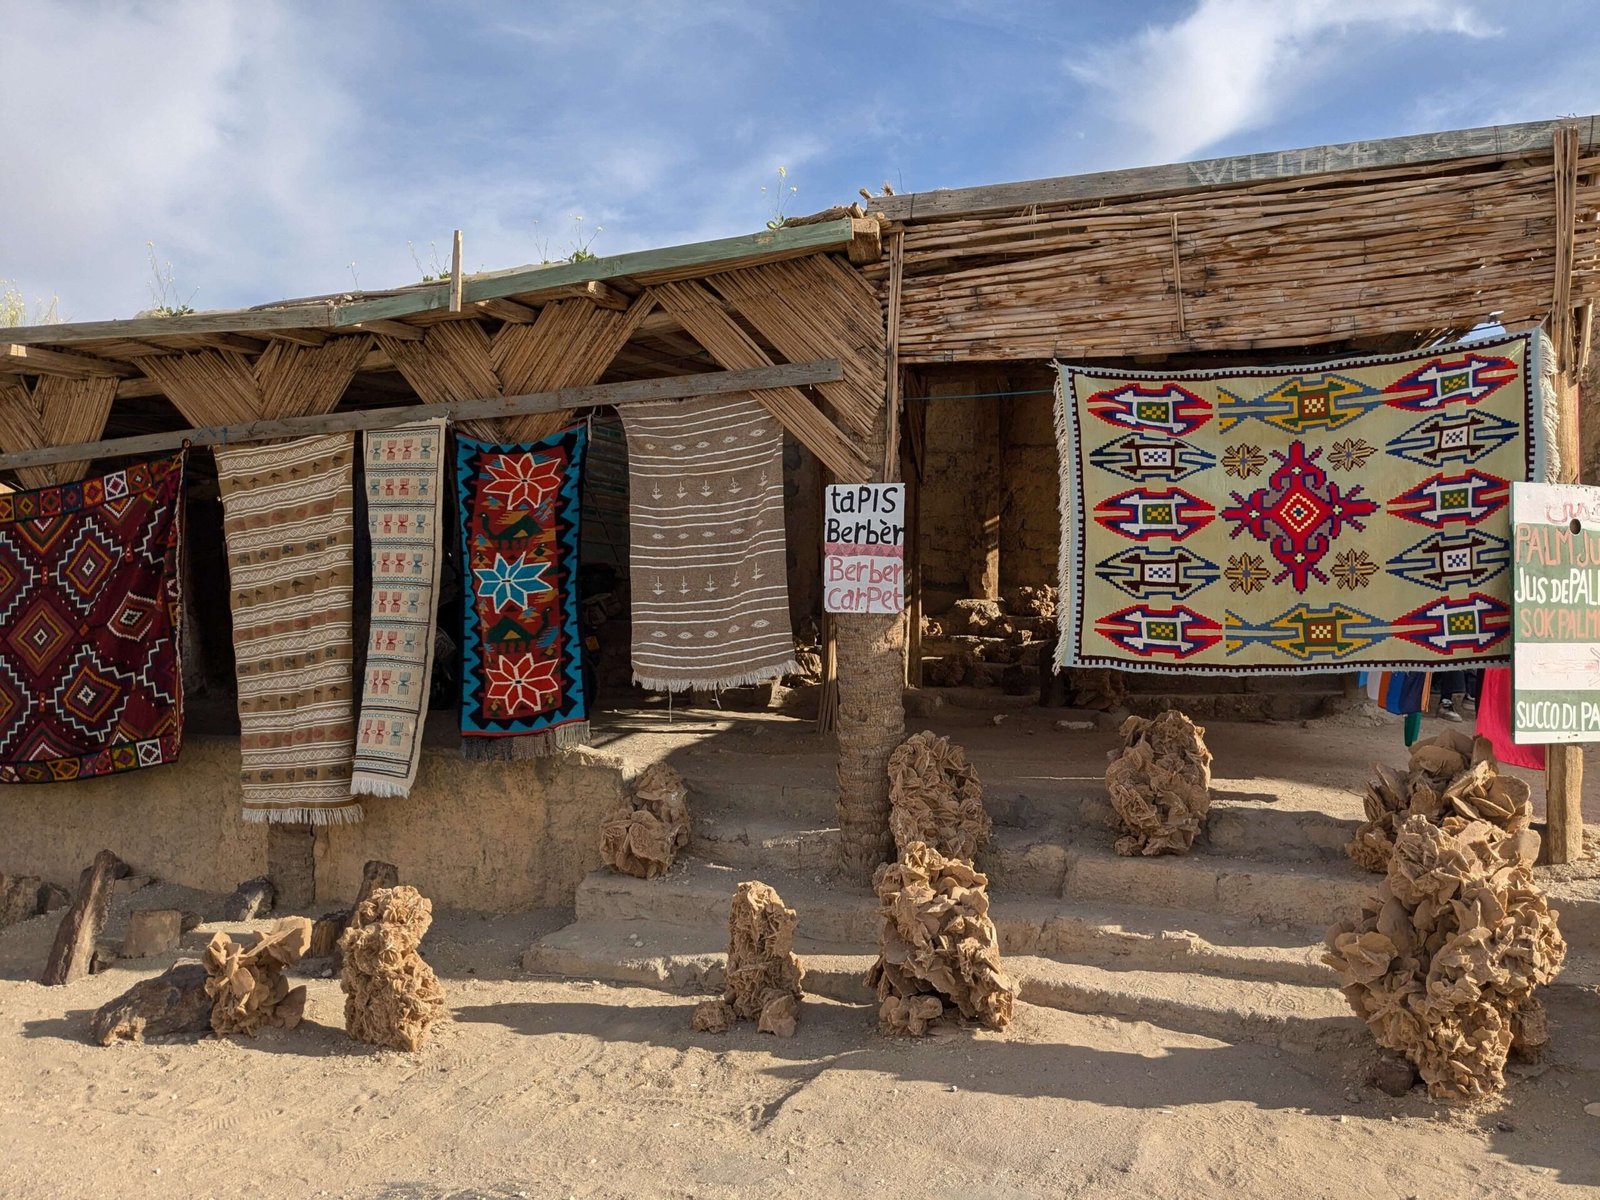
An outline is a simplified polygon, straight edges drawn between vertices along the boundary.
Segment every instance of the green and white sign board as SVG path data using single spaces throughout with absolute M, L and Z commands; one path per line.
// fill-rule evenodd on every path
M 1515 741 L 1522 744 L 1600 741 L 1600 488 L 1576 485 L 1513 483 L 1511 517 L 1514 536 L 1513 621 L 1513 697 L 1512 728 Z

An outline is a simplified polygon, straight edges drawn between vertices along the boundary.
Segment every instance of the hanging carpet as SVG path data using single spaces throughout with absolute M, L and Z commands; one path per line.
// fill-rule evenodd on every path
M 1157 374 L 1060 367 L 1056 404 L 1062 507 L 1060 665 L 1233 675 L 1300 673 L 1358 668 L 1412 670 L 1506 661 L 1509 653 L 1510 482 L 1544 478 L 1553 399 L 1542 373 L 1539 336 L 1524 334 L 1436 347 L 1420 353 L 1351 358 L 1309 366 Z
M 355 795 L 406 796 L 415 781 L 431 684 L 440 553 L 440 512 L 447 433 L 444 419 L 370 432 L 365 437 L 364 476 L 371 547 L 372 587 L 369 633 L 351 790 Z
M 92 778 L 176 761 L 182 743 L 182 688 L 179 645 L 184 452 L 75 482 L 0 495 L 0 783 L 33 783 Z
M 338 434 L 216 452 L 229 568 L 241 731 L 244 816 L 248 821 L 328 824 L 361 820 L 362 808 L 350 793 L 353 755 L 353 435 Z
M 629 455 L 630 560 L 634 679 L 645 688 L 669 691 L 754 684 L 797 670 L 790 622 L 786 567 L 781 424 L 762 406 L 746 395 L 637 404 L 621 408 Z
M 521 758 L 543 756 L 588 741 L 589 729 L 579 622 L 578 553 L 580 534 L 580 481 L 587 434 L 578 425 L 531 444 L 494 445 L 458 436 L 456 456 L 463 558 L 464 616 L 461 728 L 466 756 L 477 758 Z

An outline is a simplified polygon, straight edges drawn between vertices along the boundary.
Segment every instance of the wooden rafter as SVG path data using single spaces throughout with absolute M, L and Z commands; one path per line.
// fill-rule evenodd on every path
M 0 446 L 13 453 L 93 440 L 103 432 L 119 383 L 113 376 L 74 378 L 50 376 L 41 378 L 32 388 L 19 384 L 0 386 Z M 88 465 L 86 458 L 17 468 L 18 477 L 25 487 L 43 487 L 81 478 Z
M 0 343 L 0 367 L 11 372 L 76 377 L 110 376 L 124 377 L 136 374 L 135 370 L 127 365 L 82 352 L 65 352 L 18 344 Z
M 816 257 L 748 268 L 710 277 L 705 283 L 729 302 L 761 335 L 791 361 L 826 355 L 847 364 L 844 381 L 819 388 L 842 421 L 863 439 L 881 427 L 885 398 L 885 329 L 882 311 L 874 289 L 843 263 L 827 256 Z
M 415 420 L 441 418 L 462 421 L 569 412 L 575 408 L 681 399 L 696 396 L 748 392 L 758 395 L 768 388 L 785 388 L 837 380 L 842 368 L 837 361 L 792 364 L 748 371 L 719 372 L 568 388 L 536 394 L 330 413 L 281 419 L 264 419 L 227 426 L 213 426 L 85 443 L 47 445 L 40 448 L 0 453 L 0 470 L 39 470 L 77 458 L 95 458 L 153 453 L 172 449 L 186 442 L 195 445 L 241 444 L 323 433 L 389 428 Z M 0 425 L 0 437 L 8 436 Z
M 724 368 L 732 370 L 771 366 L 774 362 L 725 310 L 719 300 L 703 285 L 692 280 L 658 285 L 651 290 L 663 308 L 673 314 L 692 337 Z M 861 482 L 871 478 L 873 468 L 861 448 L 841 431 L 801 391 L 793 389 L 769 390 L 756 398 L 842 482 Z
M 506 323 L 491 337 L 477 322 L 452 322 L 431 326 L 419 342 L 380 341 L 418 395 L 430 403 L 545 391 L 596 384 L 653 306 L 652 298 L 642 297 L 621 313 L 584 300 L 559 300 L 546 303 L 532 323 Z M 561 427 L 570 415 L 545 412 L 487 422 L 469 422 L 465 427 L 473 436 L 521 441 L 536 440 Z
M 141 359 L 138 364 L 186 418 L 197 426 L 237 424 L 260 419 L 280 419 L 329 412 L 337 405 L 371 346 L 369 337 L 339 337 L 317 347 L 274 341 L 254 362 L 239 353 L 211 350 Z

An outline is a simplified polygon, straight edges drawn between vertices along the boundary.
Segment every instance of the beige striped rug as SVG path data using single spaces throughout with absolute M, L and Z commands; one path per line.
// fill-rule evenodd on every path
M 446 422 L 442 418 L 366 434 L 363 472 L 371 550 L 372 578 L 370 620 L 352 787 L 353 794 L 408 797 L 418 769 L 431 682 L 440 555 L 440 515 L 447 436 Z
M 762 682 L 796 669 L 788 605 L 782 466 L 783 427 L 769 412 L 746 394 L 622 406 L 629 456 L 630 557 L 633 679 L 644 688 L 669 691 L 737 686 Z
M 362 808 L 350 792 L 354 750 L 353 695 L 353 435 L 343 434 L 216 452 L 229 566 L 242 740 L 245 820 L 321 824 L 361 820 Z

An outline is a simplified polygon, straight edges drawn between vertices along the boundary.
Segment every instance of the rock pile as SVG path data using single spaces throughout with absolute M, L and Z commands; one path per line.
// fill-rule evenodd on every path
M 670 869 L 677 852 L 689 843 L 690 818 L 686 802 L 688 789 L 677 771 L 665 763 L 655 763 L 644 770 L 634 784 L 632 800 L 608 814 L 601 824 L 601 853 L 603 861 L 620 873 L 647 879 L 664 874 Z
M 296 1027 L 303 1015 L 307 992 L 304 985 L 291 988 L 283 972 L 298 963 L 310 945 L 312 922 L 304 917 L 284 917 L 266 931 L 245 942 L 236 942 L 225 932 L 216 932 L 204 953 L 202 962 L 206 973 L 205 992 L 212 1000 L 210 1027 L 218 1034 L 242 1033 L 254 1036 L 262 1026 Z
M 946 857 L 923 843 L 913 843 L 903 849 L 897 862 L 880 866 L 873 879 L 884 920 L 878 959 L 866 977 L 867 986 L 875 988 L 880 1004 L 880 1024 L 886 1032 L 919 1035 L 951 1005 L 964 1017 L 1001 1030 L 1011 1021 L 1016 988 L 1001 966 L 997 932 L 988 912 L 987 878 L 968 862 Z
M 370 1044 L 414 1052 L 427 1042 L 432 1025 L 444 1017 L 443 992 L 433 972 L 420 955 L 419 946 L 431 923 L 431 903 L 410 886 L 378 889 L 356 908 L 339 943 L 342 959 L 340 983 L 345 996 L 345 1027 L 351 1037 Z
M 1331 928 L 1324 960 L 1340 974 L 1344 994 L 1384 1048 L 1402 1053 L 1415 1065 L 1435 1099 L 1471 1101 L 1504 1087 L 1503 1067 L 1511 1051 L 1536 1055 L 1548 1039 L 1543 1010 L 1533 989 L 1554 979 L 1565 957 L 1565 944 L 1544 894 L 1530 873 L 1537 842 L 1530 832 L 1510 833 L 1486 820 L 1447 815 L 1440 824 L 1415 813 L 1402 818 L 1397 825 L 1383 883 L 1364 906 L 1360 920 Z
M 1168 710 L 1151 719 L 1131 715 L 1120 727 L 1124 748 L 1111 754 L 1106 779 L 1111 801 L 1125 832 L 1115 843 L 1116 853 L 1129 856 L 1188 852 L 1204 824 L 1210 806 L 1210 765 L 1213 758 L 1204 743 L 1204 729 L 1176 710 Z
M 1523 780 L 1501 775 L 1489 740 L 1449 729 L 1437 736 L 1417 742 L 1411 747 L 1409 767 L 1405 773 L 1374 763 L 1377 778 L 1369 783 L 1363 800 L 1367 819 L 1346 848 L 1351 860 L 1372 873 L 1385 873 L 1393 849 L 1396 829 L 1410 816 L 1419 816 L 1437 824 L 1450 817 L 1486 821 L 1509 834 L 1535 837 L 1529 830 L 1532 818 L 1531 789 Z
M 740 884 L 731 904 L 729 924 L 730 939 L 724 996 L 698 1005 L 692 1019 L 693 1029 L 706 1032 L 726 1032 L 740 1019 L 757 1021 L 757 1030 L 786 1038 L 795 1034 L 800 1008 L 804 970 L 793 950 L 797 915 L 773 888 L 763 883 L 749 880 Z
M 928 730 L 909 737 L 891 753 L 888 765 L 891 809 L 889 823 L 898 850 L 903 851 L 913 843 L 925 843 L 945 855 L 970 861 L 989 843 L 993 824 L 984 809 L 982 787 L 962 748 Z

